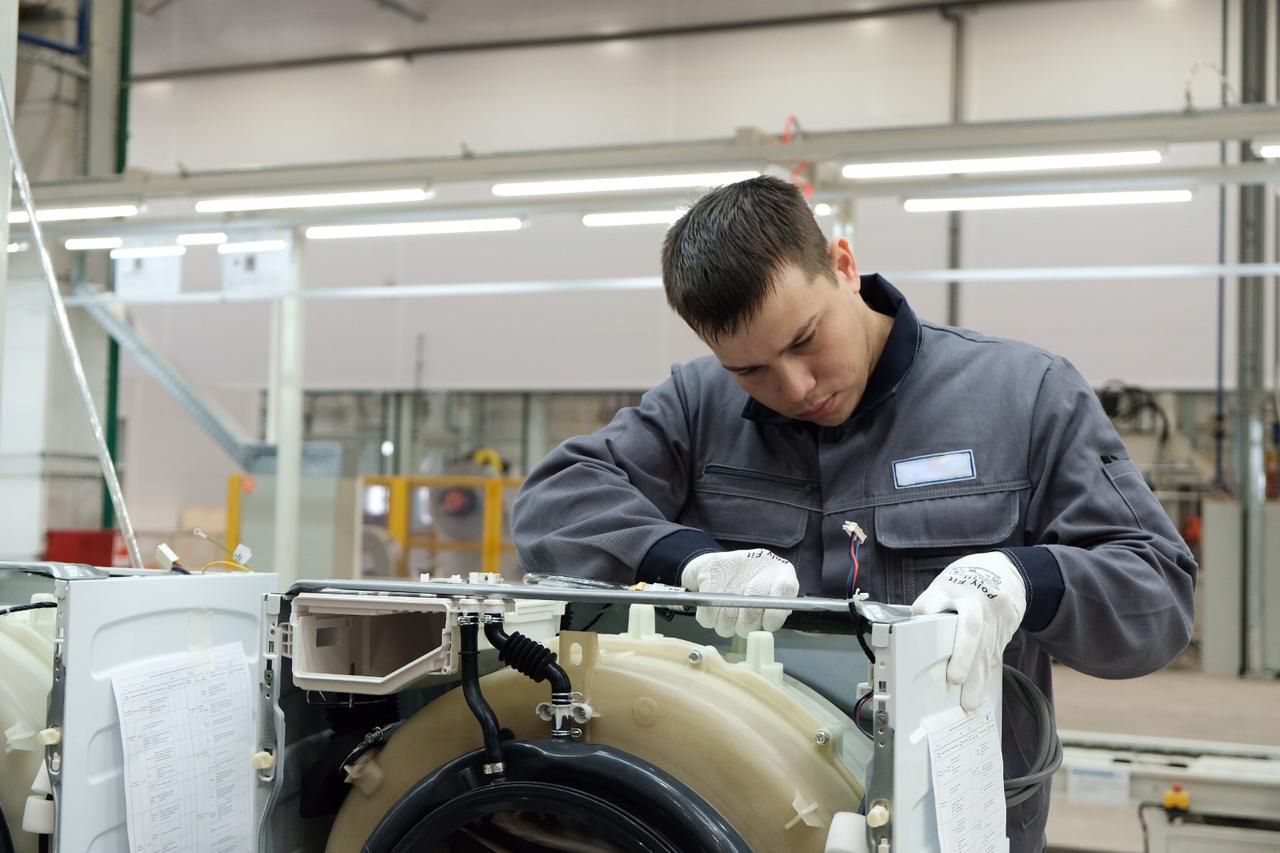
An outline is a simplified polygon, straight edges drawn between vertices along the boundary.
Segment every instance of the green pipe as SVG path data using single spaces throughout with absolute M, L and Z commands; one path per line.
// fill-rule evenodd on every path
M 127 164 L 129 82 L 131 71 L 132 13 L 132 0 L 122 0 L 122 15 L 120 35 L 120 59 L 118 73 L 115 155 L 115 173 L 123 173 Z M 105 437 L 109 454 L 117 465 L 119 460 L 118 409 L 119 383 L 119 346 L 115 339 L 108 337 L 105 415 Z M 109 530 L 115 527 L 115 515 L 112 502 L 104 480 L 103 493 L 102 527 Z

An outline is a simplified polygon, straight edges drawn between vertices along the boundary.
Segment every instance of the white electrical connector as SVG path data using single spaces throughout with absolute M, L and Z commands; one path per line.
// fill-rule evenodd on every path
M 163 569 L 170 569 L 177 565 L 181 565 L 181 560 L 173 549 L 166 542 L 162 542 L 157 546 L 156 553 L 156 559 Z
M 867 535 L 857 523 L 852 521 L 845 521 L 842 525 L 842 529 L 847 535 L 856 536 L 860 544 L 865 543 Z

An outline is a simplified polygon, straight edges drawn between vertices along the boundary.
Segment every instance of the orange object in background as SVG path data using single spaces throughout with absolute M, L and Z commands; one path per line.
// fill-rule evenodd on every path
M 46 550 L 44 559 L 50 561 L 86 564 L 99 567 L 112 565 L 114 530 L 98 530 L 48 530 L 46 534 Z
M 1192 515 L 1187 518 L 1183 526 L 1181 533 L 1184 540 L 1189 547 L 1196 547 L 1200 545 L 1203 533 L 1203 518 L 1199 515 Z

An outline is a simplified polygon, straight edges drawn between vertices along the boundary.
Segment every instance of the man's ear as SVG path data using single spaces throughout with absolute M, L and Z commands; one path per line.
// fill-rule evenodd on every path
M 832 262 L 837 278 L 837 284 L 842 286 L 847 285 L 851 286 L 852 292 L 856 293 L 860 291 L 860 277 L 856 262 L 848 242 L 846 238 L 838 238 L 829 245 L 829 256 Z

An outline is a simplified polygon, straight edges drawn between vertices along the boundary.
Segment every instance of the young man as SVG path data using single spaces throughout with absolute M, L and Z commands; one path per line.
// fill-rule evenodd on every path
M 798 189 L 770 177 L 721 187 L 700 200 L 668 232 L 662 256 L 664 286 L 670 304 L 715 354 L 673 369 L 672 376 L 594 435 L 567 440 L 533 471 L 514 505 L 514 534 L 526 569 L 625 581 L 660 581 L 712 593 L 848 596 L 855 585 L 874 600 L 912 604 L 916 613 L 958 612 L 957 641 L 947 670 L 966 708 L 975 708 L 1003 662 L 1022 670 L 1051 698 L 1050 657 L 1097 677 L 1134 677 L 1161 668 L 1184 647 L 1191 634 L 1196 563 L 1132 462 L 1087 383 L 1066 360 L 1027 345 L 920 321 L 897 290 L 878 275 L 860 276 L 847 240 L 827 243 Z M 1006 776 L 1024 775 L 1034 757 L 1036 727 L 1026 707 L 1006 700 L 1002 732 Z M 1043 849 L 1049 788 L 1007 813 L 1013 853 Z M 724 635 L 780 627 L 787 612 L 699 608 L 698 621 Z M 854 580 L 846 521 L 866 531 Z

